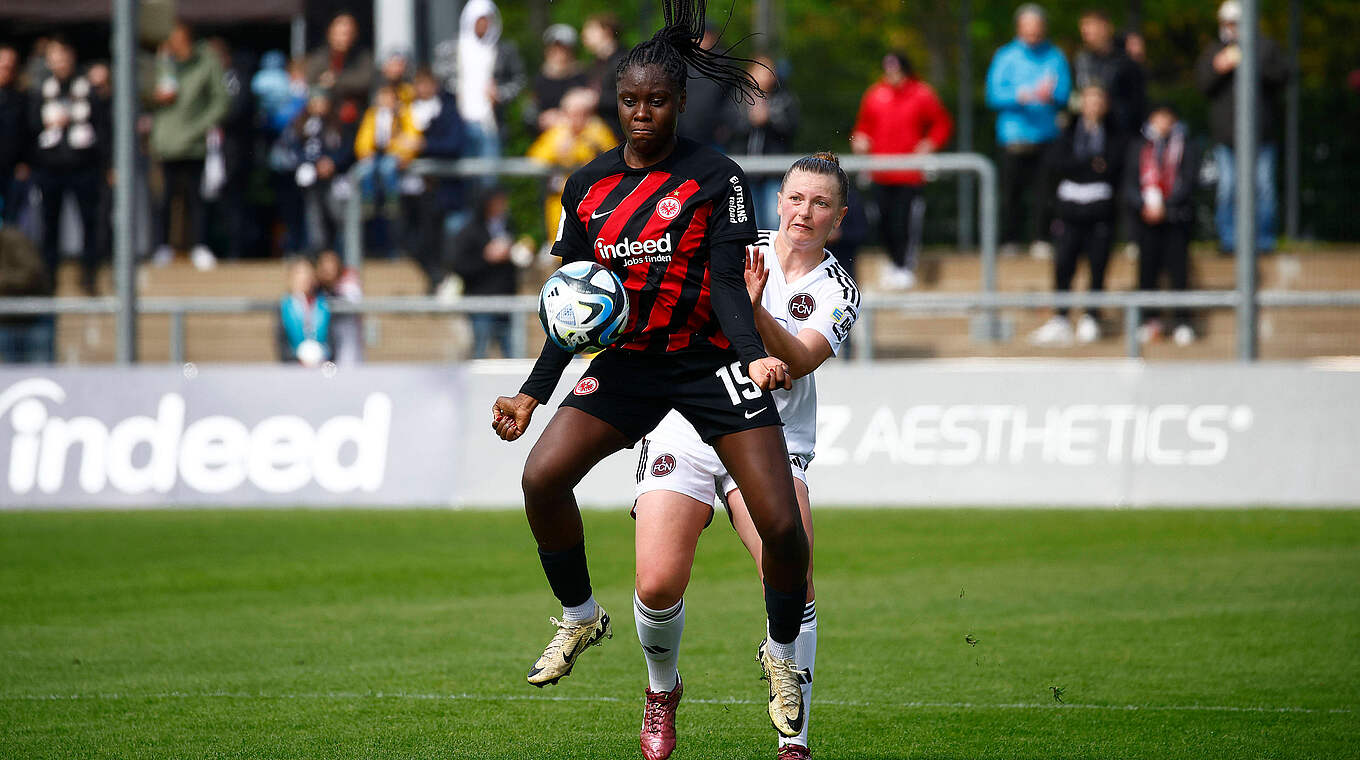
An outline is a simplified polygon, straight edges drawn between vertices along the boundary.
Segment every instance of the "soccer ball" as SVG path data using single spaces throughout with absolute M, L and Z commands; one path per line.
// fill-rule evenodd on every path
M 620 337 L 627 323 L 628 300 L 621 281 L 614 273 L 594 262 L 573 262 L 563 266 L 548 278 L 540 293 L 539 314 L 543 327 L 550 340 L 560 348 L 574 353 L 599 350 L 609 347 Z

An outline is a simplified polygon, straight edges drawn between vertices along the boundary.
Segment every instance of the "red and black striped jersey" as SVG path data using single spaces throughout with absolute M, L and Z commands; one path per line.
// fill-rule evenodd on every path
M 562 217 L 553 251 L 564 263 L 591 259 L 617 273 L 629 297 L 628 324 L 616 347 L 649 352 L 669 352 L 702 347 L 729 348 L 730 341 L 720 328 L 711 297 L 711 257 L 715 246 L 726 243 L 742 247 L 757 238 L 750 193 L 742 169 L 729 158 L 692 140 L 680 138 L 674 152 L 657 164 L 639 170 L 626 165 L 622 146 L 607 152 L 571 175 L 564 188 Z

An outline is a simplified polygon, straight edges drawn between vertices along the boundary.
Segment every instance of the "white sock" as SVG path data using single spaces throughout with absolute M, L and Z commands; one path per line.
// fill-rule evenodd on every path
M 663 610 L 652 610 L 642 603 L 635 593 L 634 598 L 635 625 L 647 666 L 650 690 L 654 692 L 669 692 L 675 688 L 678 677 L 679 648 L 684 626 L 684 604 L 683 599 L 670 608 Z
M 563 621 L 569 623 L 577 623 L 594 620 L 597 615 L 598 606 L 593 594 L 581 605 L 571 607 L 563 606 Z
M 810 677 L 802 685 L 804 708 L 804 719 L 802 729 L 797 737 L 785 737 L 780 734 L 778 743 L 780 747 L 790 744 L 795 744 L 808 747 L 808 735 L 810 723 L 812 684 L 812 677 L 815 665 L 817 634 L 817 624 L 815 601 L 809 601 L 805 606 L 803 621 L 796 642 L 796 650 L 795 661 L 798 669 L 807 671 Z
M 767 632 L 766 651 L 773 659 L 793 659 L 795 655 L 797 639 L 792 642 L 784 643 L 776 642 L 773 638 L 769 636 L 767 626 Z

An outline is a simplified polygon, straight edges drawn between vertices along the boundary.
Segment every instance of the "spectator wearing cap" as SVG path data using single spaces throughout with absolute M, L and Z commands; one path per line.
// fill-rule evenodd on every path
M 1044 169 L 1046 151 L 1059 134 L 1058 114 L 1070 97 L 1071 81 L 1067 60 L 1061 50 L 1046 39 L 1046 15 L 1038 4 L 1025 3 L 1015 13 L 1016 38 L 999 49 L 991 60 L 986 79 L 986 98 L 988 106 L 997 112 L 996 135 L 1000 149 L 1002 209 L 1001 241 L 1007 252 L 1014 252 L 1024 240 L 1032 241 L 1031 254 L 1041 258 L 1052 256 L 1052 247 L 1047 241 L 1051 211 L 1049 179 Z M 1021 202 L 1027 196 L 1032 203 L 1027 225 Z
M 327 29 L 326 44 L 315 50 L 307 57 L 305 70 L 308 83 L 312 86 L 327 90 L 336 104 L 338 118 L 347 123 L 356 121 L 364 108 L 376 78 L 372 55 L 366 50 L 358 49 L 359 26 L 355 16 L 347 11 L 334 16 Z
M 11 222 L 17 218 L 21 202 L 22 192 L 19 184 L 28 172 L 27 162 L 30 149 L 28 100 L 27 95 L 18 85 L 19 63 L 17 49 L 7 45 L 0 45 L 0 220 Z
M 932 88 L 917 77 L 908 59 L 899 51 L 882 58 L 882 77 L 866 91 L 861 103 L 851 140 L 854 151 L 861 154 L 933 153 L 950 138 L 953 122 Z M 871 175 L 880 218 L 880 235 L 892 261 L 883 282 L 888 288 L 905 289 L 913 287 L 924 216 L 924 200 L 920 191 L 925 177 L 918 171 L 878 171 Z
M 541 134 L 559 121 L 563 117 L 559 107 L 565 94 L 570 90 L 589 87 L 589 77 L 577 63 L 577 32 L 569 25 L 560 23 L 549 26 L 543 34 L 544 52 L 543 64 L 531 83 L 532 107 L 526 109 L 526 122 L 534 133 Z
M 1235 153 L 1236 72 L 1243 55 L 1238 39 L 1238 29 L 1242 14 L 1241 5 L 1237 0 L 1226 0 L 1218 9 L 1218 37 L 1200 56 L 1195 69 L 1196 83 L 1209 100 L 1210 134 L 1215 143 L 1213 150 L 1217 179 L 1215 224 L 1220 250 L 1226 254 L 1236 250 L 1235 209 L 1236 172 Z M 1257 35 L 1257 72 L 1259 79 L 1259 93 L 1255 118 L 1258 142 L 1254 176 L 1257 252 L 1269 252 L 1275 249 L 1277 198 L 1275 186 L 1279 97 L 1290 73 L 1288 61 L 1275 43 L 1263 35 Z
M 617 116 L 617 85 L 616 78 L 618 67 L 627 54 L 619 43 L 619 21 L 613 14 L 597 14 L 588 18 L 582 29 L 582 43 L 591 52 L 592 59 L 587 72 L 591 87 L 595 89 L 598 95 L 597 114 L 614 132 L 617 139 L 622 140 L 623 132 Z
M 399 102 L 404 106 L 409 106 L 415 97 L 414 89 L 410 80 L 409 59 L 407 52 L 400 50 L 395 50 L 388 53 L 382 60 L 379 77 L 374 87 L 385 85 L 391 87 L 396 94 Z
M 527 157 L 561 169 L 549 177 L 545 205 L 545 229 L 550 233 L 556 232 L 562 210 L 561 198 L 568 174 L 618 144 L 613 132 L 595 113 L 596 97 L 595 92 L 585 86 L 568 91 L 561 104 L 562 116 L 532 144 L 527 153 Z
M 1164 273 L 1172 290 L 1186 290 L 1189 286 L 1189 246 L 1195 216 L 1194 195 L 1197 187 L 1202 148 L 1190 135 L 1171 104 L 1154 106 L 1142 133 L 1142 138 L 1129 146 L 1124 174 L 1125 189 L 1122 196 L 1135 214 L 1135 234 L 1139 247 L 1139 290 L 1158 290 Z M 1176 345 L 1187 346 L 1196 339 L 1188 309 L 1178 309 L 1173 313 L 1174 325 L 1172 336 Z M 1146 310 L 1138 338 L 1144 343 L 1159 339 L 1164 330 L 1158 310 Z
M 202 190 L 208 132 L 218 124 L 228 111 L 230 103 L 220 59 L 204 43 L 195 43 L 189 25 L 179 21 L 174 26 L 159 55 L 154 98 L 156 105 L 150 139 L 151 155 L 160 161 L 164 186 L 160 201 L 158 246 L 154 259 L 155 264 L 166 265 L 174 255 L 169 243 L 171 222 L 176 218 L 187 219 L 186 241 L 191 245 L 191 261 L 197 269 L 206 270 L 216 266 L 216 258 L 206 243 L 206 217 Z M 184 211 L 178 216 L 172 214 L 177 199 Z
M 52 39 L 45 48 L 48 75 L 38 83 L 29 103 L 29 132 L 35 140 L 32 152 L 34 182 L 42 197 L 42 252 L 46 268 L 55 286 L 60 256 L 60 221 L 63 202 L 68 194 L 75 199 L 81 222 L 82 234 L 81 279 L 86 292 L 93 292 L 98 264 L 98 211 L 100 186 L 106 182 L 105 171 L 110 153 L 108 104 L 97 97 L 87 78 L 77 73 L 75 53 L 70 44 L 60 39 Z
M 440 43 L 436 48 L 436 73 L 449 82 L 467 129 L 467 155 L 474 157 L 500 157 L 505 107 L 523 92 L 527 78 L 523 62 L 514 44 L 502 38 L 502 22 L 499 10 L 493 0 L 467 0 L 460 15 L 459 38 Z

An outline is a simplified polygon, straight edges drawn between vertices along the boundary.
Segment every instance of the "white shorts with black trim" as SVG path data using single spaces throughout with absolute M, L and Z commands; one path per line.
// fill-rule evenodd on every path
M 669 491 L 682 494 L 713 507 L 719 497 L 725 505 L 726 494 L 738 489 L 735 480 L 730 476 L 713 448 L 697 440 L 691 441 L 670 436 L 648 437 L 642 439 L 636 475 L 635 498 L 654 491 Z M 807 485 L 806 458 L 792 454 L 790 461 L 792 475 Z

